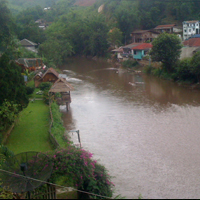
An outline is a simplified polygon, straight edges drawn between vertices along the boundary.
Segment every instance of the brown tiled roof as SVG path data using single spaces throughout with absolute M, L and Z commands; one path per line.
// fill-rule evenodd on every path
M 195 47 L 200 46 L 200 38 L 190 38 L 192 39 L 185 40 L 183 43 L 184 46 Z
M 170 24 L 166 25 L 159 25 L 153 29 L 166 29 L 171 28 L 175 26 L 175 24 Z

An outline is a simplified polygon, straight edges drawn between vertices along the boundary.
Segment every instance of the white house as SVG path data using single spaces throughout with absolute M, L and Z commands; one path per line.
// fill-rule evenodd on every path
M 198 20 L 193 20 L 191 21 L 184 21 L 183 24 L 183 40 L 185 40 L 196 34 L 200 34 L 200 21 Z

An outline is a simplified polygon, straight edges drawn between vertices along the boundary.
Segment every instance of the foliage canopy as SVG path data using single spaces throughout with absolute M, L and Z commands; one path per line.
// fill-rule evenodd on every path
M 173 65 L 176 63 L 180 56 L 182 46 L 180 38 L 174 34 L 162 33 L 152 42 L 153 47 L 150 53 L 152 60 L 155 61 L 161 62 L 163 63 L 163 67 L 166 71 L 171 72 L 173 68 Z
M 21 74 L 21 68 L 17 65 L 16 65 L 14 61 L 10 61 L 9 57 L 5 54 L 4 53 L 0 59 L 0 81 L 1 79 L 0 86 L 1 90 L 0 91 L 0 105 L 2 105 L 5 99 L 6 99 L 11 102 L 12 101 L 16 104 L 20 105 L 19 106 L 19 110 L 20 110 L 28 105 L 29 100 L 27 94 L 27 92 L 23 76 Z

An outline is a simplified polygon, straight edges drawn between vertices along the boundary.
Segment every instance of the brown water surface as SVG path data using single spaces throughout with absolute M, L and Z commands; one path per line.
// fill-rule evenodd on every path
M 80 130 L 82 146 L 94 154 L 94 158 L 104 165 L 114 177 L 112 181 L 116 184 L 116 193 L 129 198 L 136 198 L 141 194 L 143 198 L 200 198 L 200 97 L 200 91 L 192 90 L 178 86 L 171 82 L 158 79 L 150 76 L 129 74 L 122 70 L 117 71 L 109 64 L 105 62 L 87 60 L 82 58 L 78 58 L 69 61 L 61 68 L 68 76 L 67 80 L 72 84 L 75 90 L 71 92 L 72 101 L 70 111 L 66 112 L 64 106 L 61 106 L 65 126 L 67 130 Z M 77 138 L 75 134 L 71 137 L 76 144 Z

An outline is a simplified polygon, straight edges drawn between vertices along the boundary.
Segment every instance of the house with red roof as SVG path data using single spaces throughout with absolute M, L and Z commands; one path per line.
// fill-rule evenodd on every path
M 183 42 L 183 46 L 185 47 L 183 47 L 181 52 L 180 59 L 182 59 L 188 57 L 192 57 L 194 54 L 195 53 L 198 51 L 199 51 L 200 45 L 200 34 L 197 34 L 188 39 L 184 41 Z
M 133 58 L 139 60 L 141 60 L 144 56 L 148 54 L 149 50 L 152 48 L 152 44 L 150 43 L 133 43 L 129 44 L 125 46 L 123 46 L 117 49 L 112 50 L 112 52 L 117 53 L 117 57 L 118 59 L 122 59 L 125 60 L 129 58 Z
M 191 47 L 200 47 L 200 34 L 199 37 L 191 37 L 191 38 L 184 41 L 183 44 L 184 46 Z
M 140 60 L 146 55 L 147 55 L 153 46 L 151 43 L 142 43 L 136 46 L 131 48 L 134 60 L 135 59 Z

